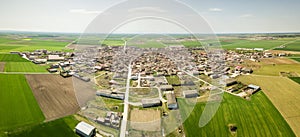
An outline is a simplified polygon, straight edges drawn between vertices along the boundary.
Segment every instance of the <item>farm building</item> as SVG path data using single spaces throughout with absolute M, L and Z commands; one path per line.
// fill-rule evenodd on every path
M 244 89 L 245 92 L 249 94 L 253 94 L 259 90 L 260 90 L 260 87 L 256 85 L 251 84 L 249 85 L 248 86 L 246 89 Z
M 151 99 L 143 99 L 141 100 L 142 104 L 142 105 L 144 108 L 149 107 L 153 107 L 162 105 L 161 104 L 161 102 L 159 98 L 155 98 Z
M 103 91 L 98 91 L 97 90 L 96 95 L 99 96 L 110 98 L 122 100 L 124 100 L 124 94 L 122 93 L 118 93 L 114 92 L 114 93 L 108 90 L 101 90 Z
M 230 86 L 237 84 L 237 81 L 234 79 L 227 79 L 226 81 L 226 85 L 227 87 Z
M 59 55 L 48 55 L 48 61 L 63 61 L 64 59 L 64 57 L 60 57 Z
M 178 107 L 176 100 L 175 95 L 174 93 L 168 93 L 166 94 L 167 100 L 167 104 L 169 109 L 177 109 Z
M 92 137 L 96 135 L 96 128 L 91 125 L 88 124 L 82 121 L 83 122 L 78 123 L 75 128 L 75 132 L 79 135 L 85 137 Z
M 171 85 L 161 85 L 160 87 L 161 91 L 168 91 L 173 90 L 173 86 Z
M 185 90 L 184 92 L 183 90 L 183 95 L 185 98 L 189 98 L 198 97 L 198 94 L 197 90 Z

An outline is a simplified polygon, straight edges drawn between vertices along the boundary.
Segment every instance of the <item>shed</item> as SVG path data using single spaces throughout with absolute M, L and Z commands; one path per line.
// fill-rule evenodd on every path
M 60 61 L 64 60 L 64 57 L 60 57 L 59 55 L 48 55 L 48 61 Z
M 171 85 L 161 85 L 160 88 L 162 91 L 166 91 L 173 90 L 173 86 Z
M 95 136 L 96 132 L 96 128 L 93 126 L 89 124 L 82 121 L 83 122 L 78 123 L 75 128 L 75 132 L 79 135 L 85 137 L 90 137 Z
M 154 98 L 152 99 L 142 99 L 141 101 L 142 105 L 144 108 L 149 107 L 153 107 L 162 105 L 161 104 L 161 102 L 159 98 Z
M 169 109 L 177 109 L 178 107 L 176 100 L 175 95 L 174 93 L 168 93 L 166 94 L 167 100 L 167 104 Z
M 185 90 L 184 92 L 183 90 L 183 95 L 185 98 L 189 98 L 198 97 L 198 94 L 197 90 Z

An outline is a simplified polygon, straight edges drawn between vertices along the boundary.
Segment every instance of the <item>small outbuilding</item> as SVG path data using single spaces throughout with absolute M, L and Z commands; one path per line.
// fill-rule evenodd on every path
M 168 91 L 173 90 L 173 86 L 171 85 L 161 85 L 160 87 L 161 91 Z
M 178 108 L 177 101 L 176 102 L 175 94 L 173 93 L 168 93 L 166 94 L 167 100 L 167 105 L 169 109 L 177 109 Z
M 92 137 L 96 135 L 96 128 L 93 126 L 87 123 L 82 121 L 83 122 L 78 123 L 75 128 L 75 132 L 79 135 L 83 137 Z
M 183 96 L 186 98 L 191 98 L 198 97 L 198 93 L 197 90 L 187 90 L 183 91 Z
M 151 107 L 161 106 L 161 102 L 159 98 L 154 98 L 152 99 L 142 99 L 141 101 L 142 105 L 144 108 Z

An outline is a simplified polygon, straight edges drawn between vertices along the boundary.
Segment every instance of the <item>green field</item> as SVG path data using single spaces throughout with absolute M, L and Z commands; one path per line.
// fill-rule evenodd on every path
M 181 82 L 178 76 L 176 75 L 174 76 L 166 76 L 166 78 L 169 84 L 172 85 L 180 85 L 181 83 Z
M 246 40 L 240 41 L 242 40 L 237 39 L 235 43 L 232 39 L 230 44 L 227 44 L 223 42 L 221 42 L 223 48 L 225 49 L 229 49 L 244 48 L 260 48 L 269 49 L 277 47 L 285 43 L 287 43 L 287 41 L 277 40 Z
M 20 75 L 10 74 L 11 75 L 4 74 L 0 74 L 0 84 L 1 82 L 0 91 L 0 118 L 1 116 L 0 125 L 0 131 L 2 130 L 6 130 L 26 125 L 38 123 L 42 122 L 45 119 L 42 112 L 39 107 L 39 106 L 36 101 L 30 88 L 28 85 L 24 75 Z
M 292 59 L 296 61 L 300 62 L 300 58 L 289 58 Z
M 33 51 L 39 49 L 45 49 L 53 51 L 56 51 L 67 50 L 65 47 L 67 44 L 71 42 L 71 40 L 62 40 L 44 39 L 34 38 L 24 39 L 18 38 L 20 39 L 12 38 L 6 38 L 2 37 L 1 39 L 0 37 L 0 52 L 20 51 Z
M 300 77 L 289 77 L 290 79 L 300 84 Z
M 74 129 L 76 125 L 77 125 L 79 121 L 77 121 L 73 116 L 69 116 L 64 118 L 63 118 L 53 121 L 41 124 L 26 128 L 18 132 L 12 132 L 12 133 L 7 136 L 9 137 L 79 137 L 79 136 L 75 134 Z
M 263 92 L 259 90 L 259 92 L 252 96 L 251 101 L 247 101 L 239 97 L 233 96 L 226 93 L 225 92 L 223 100 L 217 112 L 209 123 L 205 126 L 201 128 L 198 125 L 199 119 L 205 106 L 205 103 L 198 103 L 195 107 L 191 114 L 188 118 L 184 123 L 184 130 L 187 137 L 202 136 L 232 136 L 228 126 L 230 124 L 235 124 L 237 127 L 237 136 L 241 136 L 245 137 L 248 136 L 259 137 L 274 136 L 279 137 L 277 136 L 291 137 L 295 136 L 293 132 L 287 123 Z M 188 107 L 189 104 L 183 99 L 178 99 L 180 111 L 183 118 L 187 117 Z
M 27 62 L 29 61 L 25 59 L 20 57 L 19 55 L 15 54 L 0 54 L 0 62 Z
M 8 72 L 45 72 L 46 74 L 47 70 L 45 69 L 49 66 L 45 65 L 43 66 L 35 64 L 31 62 L 7 62 L 5 65 L 5 70 L 3 71 Z
M 285 47 L 283 48 L 276 48 L 276 50 L 280 50 L 293 51 L 300 51 L 300 41 L 296 41 L 285 45 Z

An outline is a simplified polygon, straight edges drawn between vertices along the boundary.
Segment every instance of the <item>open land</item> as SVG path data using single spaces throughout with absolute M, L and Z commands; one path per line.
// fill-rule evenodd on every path
M 46 118 L 46 120 L 51 120 L 59 118 L 76 113 L 79 109 L 79 107 L 74 91 L 72 80 L 71 78 L 64 78 L 58 75 L 53 75 L 45 74 L 47 75 L 40 74 L 36 74 L 32 75 L 28 74 L 29 75 L 26 75 L 27 80 L 33 92 L 33 93 L 37 100 L 39 105 L 43 112 Z
M 0 72 L 3 72 L 5 67 L 5 62 L 0 62 Z
M 31 62 L 7 62 L 5 66 L 5 72 L 40 72 L 47 73 L 47 72 L 46 68 L 49 66 L 45 65 L 37 65 Z
M 135 110 L 131 110 L 130 117 L 130 125 L 132 129 L 140 130 L 145 131 L 159 131 L 161 130 L 161 126 L 160 111 L 158 110 L 137 110 L 133 109 Z
M 6 136 L 9 137 L 50 137 L 48 136 L 55 137 L 78 137 L 74 132 L 73 130 L 78 122 L 80 121 L 76 120 L 73 116 L 70 116 L 66 117 L 52 121 L 40 124 L 30 127 L 25 128 L 20 131 L 14 131 L 8 135 Z
M 201 128 L 198 125 L 200 117 L 205 107 L 205 103 L 199 103 L 195 105 L 194 109 L 187 119 L 184 123 L 184 129 L 187 137 L 198 136 L 285 136 L 285 137 L 289 136 L 293 137 L 294 135 L 289 126 L 284 119 L 264 94 L 263 92 L 259 92 L 252 96 L 250 101 L 247 101 L 239 97 L 233 96 L 226 93 L 224 94 L 222 103 L 215 115 L 212 119 L 208 124 Z M 185 110 L 189 104 L 186 103 L 184 99 L 178 99 L 179 106 L 183 119 L 187 117 L 189 111 Z M 229 129 L 230 124 L 236 125 L 237 129 L 236 133 L 231 133 Z
M 0 109 L 1 107 L 0 112 L 1 117 L 0 124 L 0 130 L 6 130 L 32 124 L 40 123 L 41 122 L 45 119 L 43 114 L 40 108 L 39 107 L 37 102 L 29 86 L 28 85 L 24 75 L 18 74 L 0 74 L 0 84 L 1 82 L 0 91 Z
M 274 105 L 279 111 L 289 124 L 297 136 L 299 137 L 300 133 L 298 129 L 300 129 L 300 113 L 299 115 L 300 109 L 300 105 L 296 105 L 300 103 L 300 95 L 299 93 L 300 85 L 286 77 L 263 76 L 262 76 L 241 76 L 237 79 L 240 81 L 247 84 L 255 84 L 260 86 L 264 92 Z

